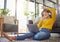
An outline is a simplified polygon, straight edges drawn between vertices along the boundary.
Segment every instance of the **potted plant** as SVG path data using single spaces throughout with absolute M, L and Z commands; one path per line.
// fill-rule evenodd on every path
M 32 20 L 35 16 L 34 12 L 31 12 L 27 13 L 27 11 L 24 15 L 26 16 L 28 20 L 31 19 Z
M 28 11 L 30 12 L 25 12 L 25 14 L 24 14 L 27 18 L 27 20 L 29 24 L 32 23 L 33 20 L 34 22 L 35 16 L 34 12 L 32 12 Z
M 9 13 L 9 9 L 0 9 L 0 15 L 3 16 L 8 14 Z

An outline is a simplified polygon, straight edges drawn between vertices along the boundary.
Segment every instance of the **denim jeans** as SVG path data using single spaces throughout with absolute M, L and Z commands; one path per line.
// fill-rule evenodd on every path
M 24 34 L 26 35 L 18 36 L 15 38 L 18 40 L 23 40 L 27 38 L 31 38 L 32 36 L 33 40 L 41 40 L 48 39 L 50 36 L 50 31 L 49 30 L 45 28 L 42 28 L 38 31 L 40 32 L 34 33 L 32 32 L 28 33 Z

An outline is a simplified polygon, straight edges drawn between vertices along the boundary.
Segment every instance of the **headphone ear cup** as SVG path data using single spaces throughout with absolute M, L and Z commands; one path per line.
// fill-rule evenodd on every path
M 50 12 L 49 15 L 52 15 Z
M 53 14 L 49 13 L 49 16 L 52 17 L 52 15 Z

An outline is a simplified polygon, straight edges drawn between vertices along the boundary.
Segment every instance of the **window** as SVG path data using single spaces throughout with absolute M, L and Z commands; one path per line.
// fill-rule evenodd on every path
M 26 33 L 27 31 L 27 19 L 25 15 L 24 16 L 24 11 L 28 10 L 27 9 L 26 7 L 28 7 L 26 5 L 30 4 L 25 0 L 17 0 L 17 19 L 19 20 L 19 24 L 18 29 L 19 27 L 18 32 L 21 33 Z M 26 8 L 26 9 L 25 10 L 25 8 Z
M 59 3 L 58 7 L 59 15 L 60 13 L 60 0 L 58 0 L 58 5 Z
M 29 20 L 32 19 L 31 15 L 36 15 L 35 14 L 35 3 L 33 2 L 28 2 L 28 10 L 27 11 L 29 15 Z M 35 17 L 36 16 L 34 16 L 34 17 Z
M 51 2 L 47 0 L 45 0 L 45 5 L 49 7 L 53 7 L 54 9 L 54 3 Z
M 36 12 L 35 13 L 37 18 L 39 15 L 39 4 L 37 2 L 35 8 L 36 8 Z
M 3 8 L 4 8 L 4 0 L 0 0 L 0 9 Z
M 43 11 L 42 6 L 44 5 L 40 4 L 39 5 L 39 15 L 41 18 L 41 12 Z
M 57 9 L 57 4 L 54 4 L 54 8 Z
M 58 1 L 56 0 L 50 0 L 56 3 Z
M 43 4 L 37 4 L 36 7 L 36 14 L 35 23 L 39 23 L 37 22 L 39 21 L 41 17 L 41 12 L 44 10 L 42 8 Z
M 7 3 L 6 8 L 10 10 L 9 14 L 11 15 L 9 16 L 15 16 L 15 0 L 7 0 Z
M 60 0 L 58 0 L 59 2 L 60 5 Z
M 36 0 L 37 3 L 43 4 L 43 0 Z
M 35 13 L 35 3 L 33 2 L 29 2 L 28 5 L 28 13 L 30 11 Z

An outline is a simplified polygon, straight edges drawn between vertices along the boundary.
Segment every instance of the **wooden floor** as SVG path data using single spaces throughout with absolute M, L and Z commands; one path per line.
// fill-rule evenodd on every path
M 60 42 L 60 35 L 58 35 L 54 33 L 53 33 L 51 37 L 49 39 L 45 40 L 38 40 L 40 41 L 28 39 L 22 40 L 13 40 L 12 42 Z M 3 37 L 0 37 L 0 42 L 10 42 L 9 40 Z
M 60 42 L 60 38 L 58 39 L 54 39 L 42 40 L 38 41 L 34 40 L 26 40 L 16 41 L 16 40 L 12 42 Z
M 14 40 L 11 42 L 60 42 L 60 38 L 50 38 L 50 39 L 37 41 L 37 40 L 25 39 L 27 40 Z M 10 42 L 8 39 L 4 38 L 0 38 L 0 42 Z

